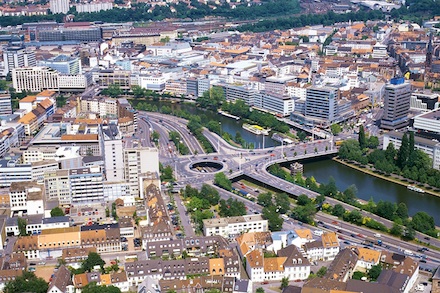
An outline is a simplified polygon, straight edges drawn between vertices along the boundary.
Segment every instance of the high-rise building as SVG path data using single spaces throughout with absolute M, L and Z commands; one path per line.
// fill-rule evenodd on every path
M 408 125 L 408 115 L 410 107 L 411 93 L 411 85 L 405 81 L 403 77 L 399 78 L 392 78 L 389 83 L 385 86 L 384 109 L 384 114 L 381 121 L 381 128 L 391 130 L 402 128 Z
M 334 88 L 326 87 L 309 87 L 306 92 L 305 115 L 306 117 L 313 118 L 331 123 L 336 120 L 337 106 L 338 90 Z
M 103 179 L 103 175 L 100 166 L 94 166 L 92 167 L 86 167 L 75 169 L 69 169 L 69 175 L 71 191 L 71 198 L 72 204 L 78 205 L 79 204 L 89 204 L 104 203 Z
M 77 75 L 81 73 L 82 69 L 81 70 L 81 65 L 80 58 L 76 57 L 72 57 L 65 55 L 59 55 L 57 56 L 46 60 L 40 61 L 39 60 L 38 65 L 48 67 L 57 70 L 59 73 L 69 75 Z
M 111 182 L 120 182 L 124 181 L 124 165 L 122 164 L 124 157 L 123 153 L 122 136 L 119 130 L 117 125 L 112 124 L 107 126 L 101 126 L 101 142 L 103 151 L 105 172 L 106 181 Z
M 25 49 L 25 47 L 21 44 L 9 46 L 4 50 L 3 54 L 3 58 L 5 66 L 5 74 L 9 73 L 15 68 L 19 68 L 36 66 L 36 61 L 35 52 L 30 50 Z
M 63 14 L 67 14 L 69 10 L 69 0 L 50 0 L 50 11 L 54 14 L 62 13 Z
M 158 148 L 140 147 L 137 148 L 125 148 L 123 153 L 124 155 L 124 163 L 125 179 L 130 185 L 131 190 L 131 194 L 135 197 L 139 197 L 139 175 L 149 172 L 154 173 L 159 173 L 159 165 Z
M 11 98 L 10 94 L 0 94 L 0 115 L 7 115 L 12 114 L 12 109 Z
M 13 86 L 17 92 L 21 93 L 23 91 L 40 92 L 46 89 L 58 91 L 59 90 L 58 81 L 58 77 L 59 73 L 52 69 L 47 67 L 27 67 L 25 68 L 14 68 L 12 71 L 12 76 Z

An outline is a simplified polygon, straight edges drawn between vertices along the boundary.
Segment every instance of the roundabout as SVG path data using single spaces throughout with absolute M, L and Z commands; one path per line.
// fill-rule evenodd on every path
M 216 173 L 222 171 L 225 167 L 223 163 L 215 161 L 198 161 L 200 162 L 195 162 L 189 165 L 189 169 L 193 172 L 198 173 Z

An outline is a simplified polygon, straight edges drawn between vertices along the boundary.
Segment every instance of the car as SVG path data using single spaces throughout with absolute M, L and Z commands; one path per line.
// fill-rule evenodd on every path
M 268 281 L 264 281 L 260 283 L 263 285 L 268 284 L 270 283 Z
M 430 237 L 424 237 L 424 239 L 429 241 L 430 239 Z
M 29 269 L 29 272 L 35 272 L 36 271 L 35 267 L 29 267 L 28 271 Z
M 47 263 L 45 262 L 41 261 L 43 262 L 39 262 L 38 265 L 45 265 Z
M 326 225 L 323 225 L 323 228 L 328 229 L 330 228 Z
M 127 242 L 127 238 L 125 237 L 121 237 L 121 242 Z
M 351 242 L 347 241 L 342 242 L 347 245 L 350 245 L 350 243 Z
M 322 221 L 318 221 L 318 224 L 323 225 L 324 223 Z
M 32 263 L 29 263 L 30 266 L 36 266 L 36 263 L 30 262 Z
M 427 261 L 423 259 L 422 259 L 418 262 L 424 263 L 428 262 Z

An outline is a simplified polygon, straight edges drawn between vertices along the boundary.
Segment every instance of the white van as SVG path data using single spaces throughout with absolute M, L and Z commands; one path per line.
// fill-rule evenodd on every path
M 322 236 L 324 232 L 321 230 L 314 230 L 313 233 L 315 236 Z

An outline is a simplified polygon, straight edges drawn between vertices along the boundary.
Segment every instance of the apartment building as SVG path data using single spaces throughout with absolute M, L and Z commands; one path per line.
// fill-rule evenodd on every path
M 104 202 L 103 183 L 104 179 L 103 175 L 99 166 L 95 166 L 91 167 L 86 167 L 75 169 L 69 169 L 69 175 L 71 194 L 71 203 L 75 205 L 83 205 L 96 203 L 100 203 Z
M 311 242 L 305 244 L 304 248 L 306 252 L 308 259 L 312 261 L 321 260 L 333 260 L 338 253 L 340 249 L 339 242 L 338 238 L 335 232 L 328 232 L 322 234 L 320 241 L 318 240 Z
M 252 106 L 255 104 L 255 97 L 257 93 L 258 92 L 254 89 L 250 87 L 230 84 L 219 84 L 220 87 L 223 88 L 225 95 L 226 100 L 229 101 L 235 102 L 237 100 L 243 100 L 247 105 Z
M 7 115 L 12 114 L 12 107 L 11 98 L 10 94 L 3 93 L 5 94 L 0 93 L 0 115 Z
M 402 128 L 408 125 L 408 116 L 410 107 L 411 93 L 411 87 L 410 83 L 406 82 L 403 77 L 401 78 L 395 78 L 391 79 L 389 83 L 385 86 L 384 109 L 384 114 L 381 121 L 381 128 L 390 130 L 394 130 Z
M 46 67 L 27 67 L 25 68 L 14 68 L 12 71 L 12 76 L 13 86 L 16 92 L 20 93 L 24 91 L 36 92 L 40 92 L 46 89 L 57 91 L 59 90 L 58 79 L 58 73 L 53 69 Z
M 253 106 L 260 109 L 267 111 L 281 117 L 289 116 L 294 110 L 294 99 L 288 96 L 275 92 L 271 92 L 266 90 L 255 95 L 254 102 Z
M 235 237 L 244 232 L 264 232 L 268 231 L 268 222 L 261 217 L 261 215 L 245 215 L 243 216 L 224 218 L 207 219 L 203 220 L 204 232 L 205 236 L 219 235 L 223 237 L 230 238 Z
M 103 151 L 104 163 L 104 169 L 106 181 L 111 182 L 120 182 L 125 180 L 124 172 L 125 172 L 124 168 L 124 152 L 123 147 L 122 136 L 117 125 L 111 124 L 109 126 L 100 126 L 101 132 L 101 142 Z M 132 156 L 126 156 L 127 160 L 128 158 L 132 159 Z
M 9 194 L 11 211 L 14 212 L 24 212 L 29 215 L 44 214 L 43 190 L 40 185 L 35 182 L 31 181 L 22 181 L 20 182 L 12 182 L 10 188 Z
M 30 50 L 25 48 L 21 42 L 20 44 L 16 44 L 7 46 L 3 52 L 3 56 L 4 64 L 5 68 L 4 75 L 6 75 L 16 68 L 20 68 L 36 66 L 36 62 L 35 51 Z

